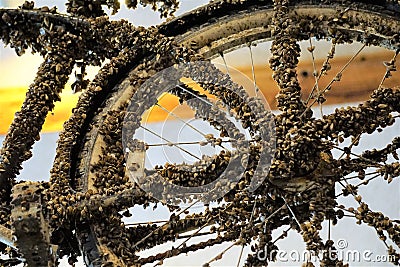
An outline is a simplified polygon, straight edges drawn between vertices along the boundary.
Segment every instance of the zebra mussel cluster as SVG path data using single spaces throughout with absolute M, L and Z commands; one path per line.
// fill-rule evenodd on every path
M 380 87 L 373 93 L 370 99 L 356 107 L 341 108 L 321 119 L 314 119 L 310 108 L 302 99 L 296 71 L 300 50 L 297 42 L 304 32 L 320 32 L 318 21 L 310 24 L 304 18 L 291 14 L 288 0 L 274 0 L 272 59 L 270 64 L 280 91 L 277 97 L 280 112 L 277 116 L 267 112 L 258 100 L 250 97 L 227 76 L 211 66 L 201 69 L 187 67 L 187 73 L 207 91 L 222 101 L 241 121 L 244 128 L 249 128 L 254 140 L 247 142 L 236 128 L 231 127 L 217 109 L 207 109 L 199 102 L 190 102 L 191 95 L 179 89 L 170 91 L 192 107 L 199 116 L 221 131 L 221 137 L 208 136 L 207 142 L 220 146 L 224 137 L 229 136 L 238 153 L 226 151 L 212 157 L 207 157 L 192 165 L 167 165 L 156 168 L 155 172 L 174 184 L 192 187 L 213 182 L 229 162 L 236 159 L 242 164 L 243 172 L 237 183 L 222 182 L 217 187 L 228 193 L 216 200 L 221 204 L 197 214 L 189 214 L 173 205 L 168 206 L 174 214 L 162 225 L 151 223 L 128 228 L 122 218 L 132 216 L 127 209 L 135 205 L 148 206 L 159 202 L 130 181 L 127 170 L 122 127 L 134 93 L 156 72 L 180 63 L 204 60 L 195 51 L 178 45 L 171 37 L 162 36 L 156 28 L 135 27 L 126 21 L 110 21 L 104 14 L 103 5 L 118 11 L 118 1 L 85 1 L 73 0 L 67 2 L 67 11 L 74 16 L 59 15 L 55 8 L 35 8 L 32 2 L 26 2 L 17 10 L 0 10 L 1 38 L 21 55 L 28 47 L 45 58 L 37 73 L 37 77 L 29 89 L 21 111 L 17 113 L 3 146 L 0 159 L 1 223 L 10 224 L 10 192 L 23 161 L 30 158 L 32 145 L 37 140 L 46 116 L 52 109 L 75 66 L 83 69 L 73 88 L 83 91 L 80 99 L 60 136 L 50 182 L 44 193 L 47 204 L 44 211 L 54 232 L 62 232 L 65 238 L 53 239 L 64 255 L 69 255 L 72 263 L 79 254 L 77 240 L 72 238 L 75 225 L 92 224 L 95 235 L 100 245 L 107 248 L 99 251 L 104 264 L 115 263 L 114 255 L 126 265 L 137 265 L 155 262 L 161 265 L 164 259 L 230 241 L 238 245 L 251 245 L 251 252 L 247 259 L 245 266 L 257 266 L 266 264 L 256 257 L 259 250 L 266 247 L 271 251 L 277 248 L 272 231 L 285 225 L 301 233 L 308 249 L 316 252 L 334 248 L 332 241 L 323 242 L 319 234 L 324 219 L 335 223 L 347 214 L 353 215 L 359 223 L 372 225 L 383 242 L 389 237 L 396 245 L 400 245 L 398 223 L 379 212 L 372 211 L 358 193 L 358 186 L 345 185 L 342 194 L 354 198 L 360 206 L 353 208 L 341 207 L 336 201 L 334 185 L 347 175 L 355 173 L 363 186 L 369 183 L 364 169 L 372 167 L 389 183 L 400 175 L 397 151 L 400 147 L 399 137 L 394 139 L 385 149 L 366 151 L 358 157 L 352 157 L 352 147 L 356 145 L 362 134 L 378 131 L 394 124 L 400 111 L 400 89 Z M 139 258 L 136 252 L 168 242 L 187 238 L 185 232 L 195 229 L 206 229 L 216 236 L 195 244 L 184 242 L 179 246 L 155 255 Z M 337 25 L 356 25 L 356 19 L 339 10 L 329 22 L 325 34 L 334 36 L 334 43 L 344 43 L 352 38 Z M 118 98 L 118 82 L 122 76 L 127 76 L 128 100 L 117 102 L 110 110 L 101 110 L 108 96 Z M 177 1 L 140 1 L 141 4 L 150 4 L 165 17 L 177 8 Z M 335 160 L 330 151 L 344 138 L 352 138 L 352 145 L 343 149 L 345 157 Z M 93 81 L 85 81 L 85 66 L 101 64 L 105 59 L 109 59 Z M 257 172 L 261 156 L 266 151 L 275 154 L 269 172 Z M 389 28 L 382 26 L 382 35 L 394 36 L 391 42 L 396 46 L 399 36 Z M 345 266 L 338 260 L 334 262 L 327 255 L 321 261 L 321 266 Z M 246 190 L 257 176 L 263 176 L 262 184 L 253 192 Z M 86 143 L 92 136 L 102 138 L 93 152 Z M 333 46 L 321 72 L 327 72 L 335 51 Z M 214 5 L 245 5 L 247 1 L 219 1 Z M 142 104 L 138 98 L 134 103 L 139 107 L 153 94 L 150 89 L 144 96 Z M 387 63 L 387 76 L 395 70 L 395 61 Z M 277 134 L 271 140 L 259 136 L 273 130 Z M 372 34 L 367 38 L 368 44 L 375 44 L 379 38 Z M 398 262 L 399 254 L 391 245 L 388 250 Z M 324 102 L 324 93 L 313 95 L 316 102 Z M 141 124 L 137 117 L 129 127 L 135 129 Z M 128 1 L 127 5 L 136 8 L 138 1 Z M 85 156 L 94 160 L 85 166 Z M 390 155 L 398 161 L 386 163 Z M 223 252 L 204 266 L 222 257 Z M 287 230 L 280 238 L 286 238 Z M 88 151 L 79 151 L 83 146 Z

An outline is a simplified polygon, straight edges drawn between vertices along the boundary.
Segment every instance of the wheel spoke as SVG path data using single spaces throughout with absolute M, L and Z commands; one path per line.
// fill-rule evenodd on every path
M 192 238 L 198 236 L 199 232 L 209 225 L 210 221 L 211 223 L 212 218 L 210 218 L 203 226 L 199 228 L 192 234 L 187 237 L 176 249 L 178 250 L 183 247 L 186 247 L 187 242 Z M 162 264 L 162 261 L 157 262 L 154 266 L 158 266 Z
M 208 226 L 209 226 L 213 219 L 213 217 L 210 217 L 205 223 L 194 232 L 187 237 L 176 249 L 178 250 L 181 248 L 186 247 L 187 242 L 197 235 L 199 234 L 199 232 Z M 224 212 L 232 206 L 232 203 L 225 207 Z M 162 263 L 161 259 L 155 266 L 162 264 Z
M 396 64 L 396 59 L 400 51 L 399 49 L 397 50 L 396 50 L 394 55 L 392 59 L 388 62 L 384 62 L 385 68 L 386 66 L 386 71 L 378 87 L 378 89 L 382 87 L 387 78 L 389 78 L 391 74 L 392 71 L 396 71 L 395 62 Z
M 378 178 L 382 175 L 378 174 L 374 176 L 370 178 L 369 178 L 366 180 L 354 186 L 357 188 L 361 186 L 362 185 L 369 183 L 369 182 Z
M 147 144 L 146 145 L 146 146 L 151 147 L 170 146 L 174 146 L 187 145 L 199 145 L 203 146 L 208 144 L 212 144 L 213 142 L 208 140 L 204 140 L 202 141 L 184 142 L 166 143 Z M 221 143 L 228 143 L 233 142 L 230 140 L 222 140 Z
M 316 67 L 315 57 L 314 53 L 315 47 L 313 44 L 311 37 L 310 36 L 309 41 L 310 46 L 308 47 L 308 51 L 310 52 L 312 60 L 313 72 L 313 76 L 315 81 L 313 89 L 311 90 L 310 97 L 313 93 L 314 87 L 316 90 L 318 95 L 320 93 L 319 84 L 319 80 L 321 76 L 317 77 L 318 75 Z M 323 117 L 322 103 L 319 103 L 320 107 L 321 118 L 322 117 Z M 308 98 L 307 101 L 308 103 Z
M 170 111 L 161 105 L 162 104 L 156 103 L 156 105 L 160 107 L 162 109 L 169 114 L 173 116 L 177 119 L 184 123 L 184 124 L 200 134 L 204 137 L 207 138 L 207 134 L 206 134 L 195 127 L 191 124 L 187 122 L 177 115 L 171 111 Z M 221 148 L 226 149 L 222 144 L 218 144 Z M 226 142 L 231 142 L 229 141 L 222 141 L 223 143 Z M 206 141 L 207 143 L 211 143 L 211 141 Z M 153 146 L 155 145 L 151 145 L 149 146 Z M 200 142 L 199 143 L 200 145 Z
M 282 234 L 277 237 L 272 243 L 273 244 L 274 244 L 280 240 L 287 237 L 288 232 L 293 228 L 291 226 L 289 227 L 285 230 L 282 232 Z
M 287 207 L 290 213 L 290 214 L 293 218 L 299 227 L 300 233 L 302 230 L 301 225 L 298 219 L 297 219 L 295 214 L 292 209 L 289 205 L 285 199 L 284 199 L 286 207 Z
M 328 240 L 331 240 L 331 219 L 329 219 L 328 222 Z
M 334 58 L 335 53 L 336 49 L 336 43 L 334 39 L 333 38 L 330 50 L 323 64 L 319 73 L 320 74 L 314 73 L 314 76 L 318 75 L 314 84 L 306 101 L 305 105 L 308 106 L 309 102 L 314 96 L 315 90 L 319 91 L 318 83 L 322 76 L 326 74 L 328 70 L 330 70 L 331 69 L 330 60 Z M 311 49 L 313 53 L 314 49 L 312 49 L 313 46 L 311 46 Z
M 358 220 L 362 221 L 371 226 L 375 229 L 381 240 L 388 249 L 390 249 L 386 241 L 386 237 L 383 233 L 383 230 L 385 230 L 389 233 L 390 237 L 395 244 L 400 248 L 400 239 L 399 241 L 400 227 L 393 224 L 393 221 L 389 220 L 385 223 L 387 217 L 380 213 L 375 212 L 371 211 L 368 207 L 362 200 L 360 196 L 356 195 L 350 187 L 350 193 L 354 196 L 355 200 L 359 203 L 361 212 L 354 210 L 355 216 Z M 347 188 L 344 185 L 340 183 L 345 189 Z M 382 227 L 384 229 L 378 229 Z
M 183 123 L 187 126 L 189 127 L 204 137 L 207 135 L 201 131 L 197 128 L 195 127 L 191 124 L 186 121 L 179 116 L 177 115 L 173 112 L 169 110 L 164 107 L 159 103 L 154 104 L 159 107 L 166 112 Z
M 125 226 L 133 226 L 148 225 L 153 224 L 166 223 L 170 222 L 167 220 L 160 220 L 156 221 L 150 221 L 144 222 L 130 223 L 126 223 Z
M 342 181 L 347 180 L 347 181 L 355 179 L 361 179 L 359 175 L 355 176 L 353 176 L 345 178 L 343 178 L 339 181 Z M 378 173 L 378 171 L 376 171 L 369 173 L 365 174 L 365 178 L 367 176 L 373 175 Z
M 158 230 L 166 226 L 172 222 L 169 221 L 160 226 L 155 230 L 151 232 L 146 236 L 134 244 L 133 247 L 136 247 L 145 241 L 150 237 Z M 197 200 L 187 207 L 178 213 L 176 216 L 178 216 L 178 217 L 189 209 L 200 201 L 201 200 Z
M 239 240 L 235 242 L 225 249 L 220 253 L 209 261 L 202 266 L 209 266 L 212 262 L 217 261 L 222 259 L 223 255 L 235 246 L 239 245 L 240 244 L 240 240 Z
M 142 265 L 153 262 L 156 260 L 160 260 L 159 264 L 162 264 L 164 259 L 175 256 L 176 255 L 193 251 L 198 251 L 202 249 L 226 242 L 233 240 L 236 236 L 234 232 L 227 234 L 223 236 L 219 236 L 216 238 L 212 239 L 185 247 L 179 248 L 181 249 L 174 248 L 168 251 L 146 258 L 142 258 L 138 260 L 138 263 Z
M 254 91 L 256 96 L 258 95 L 259 89 L 257 85 L 257 83 L 255 71 L 254 61 L 253 57 L 252 44 L 250 43 L 248 47 L 249 47 L 251 61 L 252 73 L 253 80 L 254 86 Z
M 247 228 L 252 226 L 254 215 L 255 210 L 257 202 L 257 198 L 254 202 L 253 208 L 250 219 L 248 227 L 245 228 Z M 239 255 L 237 265 L 235 266 L 239 267 L 243 253 L 245 244 L 246 243 L 242 242 L 243 243 L 241 247 L 241 250 Z M 243 230 L 241 231 L 241 235 L 242 237 Z
M 226 70 L 227 74 L 230 76 L 229 68 L 226 61 L 225 56 L 223 52 L 220 52 L 220 55 L 224 63 Z
M 207 104 L 207 105 L 214 106 L 214 104 L 209 101 L 206 97 L 201 97 L 195 94 L 189 90 L 179 85 L 177 85 L 178 88 L 193 96 L 199 100 Z
M 348 148 L 351 152 L 351 150 L 356 143 L 358 143 L 361 137 L 361 133 L 355 138 L 354 138 Z M 344 151 L 339 158 L 338 160 L 342 159 L 346 154 Z
M 308 105 L 306 109 L 301 115 L 301 117 L 305 115 L 307 111 L 311 109 L 314 104 L 318 101 L 319 101 L 319 98 L 325 94 L 325 92 L 329 91 L 331 88 L 332 84 L 340 80 L 343 74 L 343 73 L 354 60 L 364 49 L 367 46 L 364 44 L 350 59 L 341 69 L 336 75 L 328 84 L 325 88 L 318 93 L 314 101 L 312 101 L 310 105 Z
M 201 160 L 200 158 L 193 154 L 189 151 L 183 148 L 169 140 L 165 138 L 153 131 L 141 125 L 140 127 L 143 129 L 156 136 L 169 143 L 167 144 L 170 145 L 177 147 L 180 150 L 186 153 L 194 158 L 198 159 L 196 160 Z
M 357 154 L 353 153 L 349 151 L 345 151 L 347 150 L 336 146 L 333 146 L 333 148 L 341 151 L 345 152 L 345 154 L 353 155 L 354 156 L 363 160 L 372 164 L 374 164 L 371 166 L 378 167 L 383 167 L 384 165 L 376 161 L 369 159 Z

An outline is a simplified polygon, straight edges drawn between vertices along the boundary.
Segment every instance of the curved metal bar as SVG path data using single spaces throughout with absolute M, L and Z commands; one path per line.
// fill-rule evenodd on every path
M 12 236 L 12 230 L 5 227 L 6 226 L 0 225 L 0 242 L 14 249 L 18 249 L 17 248 L 13 240 Z

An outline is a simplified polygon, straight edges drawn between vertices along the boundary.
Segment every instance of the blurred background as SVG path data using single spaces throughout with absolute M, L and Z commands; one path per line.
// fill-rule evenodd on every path
M 365 48 L 349 68 L 337 88 L 334 87 L 323 107 L 323 114 L 332 113 L 339 106 L 355 105 L 361 101 L 367 99 L 371 91 L 377 87 L 385 70 L 384 61 L 389 61 L 394 54 L 381 48 Z M 41 57 L 28 52 L 19 58 L 12 49 L 1 45 L 0 50 L 0 142 L 2 142 L 16 111 L 18 111 L 24 99 L 27 88 L 34 78 L 38 67 L 41 62 Z M 40 141 L 35 144 L 33 152 L 33 158 L 23 164 L 24 169 L 18 179 L 23 180 L 31 180 L 48 181 L 50 169 L 55 155 L 56 141 L 63 124 L 71 114 L 71 110 L 79 97 L 79 93 L 74 94 L 70 88 L 73 76 L 61 96 L 62 102 L 57 103 L 55 110 L 46 119 Z M 257 79 L 257 84 L 272 109 L 276 108 L 275 96 L 278 90 L 271 76 L 272 72 L 268 66 L 270 43 L 263 43 L 252 48 L 253 65 L 247 47 L 225 55 L 225 59 L 228 65 L 238 70 L 238 75 L 232 78 L 239 83 L 247 82 L 251 84 L 253 77 L 252 66 Z M 386 248 L 378 239 L 373 229 L 360 225 L 356 225 L 352 218 L 342 220 L 332 233 L 332 239 L 336 241 L 343 239 L 348 243 L 347 250 L 372 251 L 374 255 L 386 255 Z M 392 184 L 372 183 L 364 193 L 365 202 L 370 203 L 373 210 L 381 210 L 392 219 L 399 219 L 400 200 L 399 195 L 399 183 L 396 179 Z M 153 12 L 150 7 L 145 8 L 141 7 L 134 11 L 127 10 L 122 3 L 120 12 L 114 16 L 110 15 L 111 19 L 125 18 L 136 25 L 149 26 L 162 23 L 158 13 Z M 200 266 L 228 245 L 222 245 L 212 249 L 175 259 L 164 261 L 167 266 Z M 328 83 L 334 75 L 347 61 L 349 57 L 360 48 L 361 44 L 339 45 L 332 67 L 331 76 L 327 75 L 321 79 L 321 87 Z M 400 132 L 400 125 L 397 123 L 384 131 L 380 136 L 370 135 L 363 139 L 358 151 L 371 147 L 382 148 Z M 302 87 L 311 89 L 314 83 L 313 68 L 309 53 L 302 53 L 301 61 L 299 65 L 299 79 Z M 293 231 L 289 231 L 289 238 L 279 242 L 288 252 L 294 249 L 302 251 L 306 248 L 301 241 L 301 236 Z M 321 66 L 331 46 L 328 42 L 314 40 L 316 48 L 315 52 L 317 69 Z M 240 248 L 229 250 L 223 260 L 216 262 L 215 266 L 235 266 Z M 177 16 L 209 1 L 207 0 L 182 0 Z M 141 218 L 145 218 L 149 220 L 162 219 L 168 215 L 160 211 L 138 210 Z M 64 1 L 54 1 L 37 0 L 35 6 L 57 6 L 60 12 L 65 12 Z M 0 8 L 20 6 L 24 1 L 0 0 Z M 363 261 L 353 264 L 353 266 L 389 266 L 387 262 L 380 263 Z M 271 264 L 271 266 L 300 266 L 301 263 L 288 261 Z M 396 73 L 385 85 L 392 86 L 400 84 L 400 78 Z M 99 68 L 88 68 L 88 75 L 89 79 L 94 77 Z M 158 121 L 160 117 L 155 115 L 156 119 L 150 122 L 156 128 L 164 122 Z M 302 51 L 307 51 L 308 42 L 300 43 Z M 213 61 L 220 64 L 225 64 L 222 58 L 218 58 Z M 318 117 L 321 111 L 317 106 L 314 110 Z M 171 126 L 175 127 L 178 122 L 170 121 Z M 63 260 L 61 266 L 68 266 Z M 81 260 L 77 266 L 83 266 Z M 276 236 L 281 232 L 277 231 Z M 346 203 L 351 205 L 356 203 Z

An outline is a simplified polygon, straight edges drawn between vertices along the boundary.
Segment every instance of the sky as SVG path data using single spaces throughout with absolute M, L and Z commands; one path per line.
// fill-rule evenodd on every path
M 4 133 L 15 112 L 21 104 L 27 87 L 33 80 L 35 72 L 41 61 L 39 57 L 28 53 L 21 57 L 17 57 L 10 49 L 0 47 L 0 54 L 0 119 L 0 132 Z M 29 180 L 48 181 L 50 169 L 55 156 L 56 143 L 63 121 L 67 119 L 74 104 L 80 94 L 74 94 L 67 88 L 62 96 L 64 100 L 56 109 L 46 122 L 45 131 L 41 135 L 41 140 L 35 144 L 33 151 L 33 158 L 24 163 L 22 172 L 18 179 L 23 180 Z M 381 242 L 377 242 L 376 234 L 369 228 L 357 225 L 350 219 L 344 219 L 339 225 L 335 227 L 332 236 L 335 241 L 345 240 L 348 246 L 345 251 L 356 250 L 363 252 L 371 250 L 374 255 L 385 255 L 385 249 Z M 372 203 L 371 208 L 384 211 L 389 217 L 399 219 L 400 198 L 399 193 L 399 183 L 396 179 L 390 186 L 380 183 L 372 183 L 363 194 L 368 203 Z M 177 259 L 164 261 L 166 266 L 200 266 L 206 261 L 215 256 L 230 244 L 226 244 L 198 253 L 192 253 L 182 256 Z M 137 25 L 149 26 L 160 23 L 159 16 L 148 8 L 139 8 L 136 12 L 123 8 L 116 18 L 123 17 L 128 19 Z M 400 133 L 400 125 L 397 123 L 379 135 L 370 135 L 363 139 L 360 149 L 371 147 L 381 148 L 385 146 L 389 140 Z M 288 253 L 293 250 L 302 251 L 304 247 L 301 241 L 301 237 L 296 233 L 290 230 L 289 237 L 280 243 Z M 139 214 L 138 220 L 154 220 L 169 216 L 163 208 L 159 208 L 155 211 L 136 209 Z M 221 261 L 217 262 L 215 266 L 236 266 L 238 256 L 240 248 L 236 247 L 228 252 Z M 178 15 L 209 1 L 207 0 L 183 0 Z M 153 155 L 156 162 L 161 162 L 166 159 L 154 155 L 173 156 L 168 150 L 155 150 Z M 181 129 L 185 126 L 176 121 L 168 121 L 167 126 L 169 130 Z M 61 1 L 42 1 L 37 1 L 37 6 L 57 4 L 62 12 Z M 19 5 L 24 1 L 0 1 L 2 7 Z M 300 263 L 288 262 L 278 262 L 270 266 L 300 266 Z M 384 263 L 369 262 L 359 263 L 360 266 L 388 266 Z M 150 123 L 151 130 L 161 128 L 161 123 Z M 323 110 L 327 113 L 333 111 L 336 106 L 328 106 Z M 236 54 L 230 56 L 242 63 L 241 56 Z M 197 127 L 203 130 L 209 129 L 207 127 L 198 123 Z M 255 60 L 266 61 L 262 56 L 257 55 Z M 89 75 L 94 75 L 97 69 L 93 69 Z M 4 135 L 0 135 L 0 144 L 4 139 Z M 66 262 L 62 261 L 61 266 L 68 266 Z M 182 136 L 187 136 L 185 128 Z M 76 266 L 83 266 L 82 261 Z M 279 230 L 274 235 L 279 235 Z
M 42 61 L 41 57 L 27 52 L 21 57 L 16 56 L 14 51 L 8 47 L 4 47 L 4 45 L 0 45 L 0 105 L 2 109 L 0 113 L 0 134 L 4 134 L 12 120 L 16 109 L 21 106 L 27 87 L 34 79 L 37 69 Z M 48 117 L 43 128 L 45 132 L 54 132 L 61 129 L 64 121 L 69 117 L 71 109 L 77 101 L 79 94 L 73 94 L 70 86 L 73 81 L 72 74 L 71 79 L 66 88 L 61 95 L 63 102 L 57 102 L 55 109 L 52 114 Z M 160 19 L 158 13 L 153 12 L 150 7 L 144 8 L 140 6 L 137 10 L 126 9 L 125 5 L 121 5 L 121 11 L 110 19 L 116 19 L 123 18 L 127 19 L 136 25 L 147 26 L 155 25 L 165 21 Z M 184 13 L 207 1 L 203 0 L 185 0 L 181 5 L 177 15 Z M 41 6 L 45 5 L 52 6 L 56 5 L 61 13 L 65 11 L 64 2 L 60 1 L 39 0 L 35 1 L 37 6 Z M 0 7 L 17 7 L 25 1 L 17 0 L 3 1 L 0 1 Z M 87 70 L 89 79 L 94 77 L 99 68 L 90 66 Z

